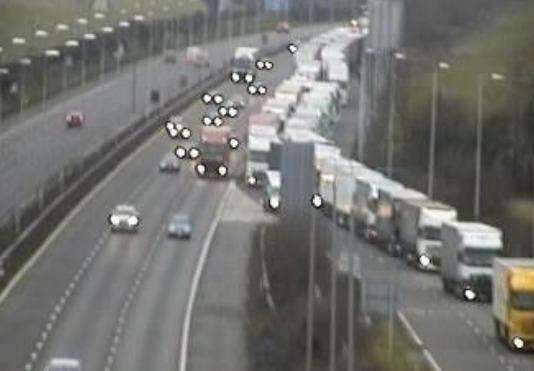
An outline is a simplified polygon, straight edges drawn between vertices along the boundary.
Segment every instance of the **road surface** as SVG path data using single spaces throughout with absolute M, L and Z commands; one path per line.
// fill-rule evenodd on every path
M 176 146 L 162 131 L 153 137 L 107 178 L 49 238 L 45 245 L 44 253 L 18 282 L 0 306 L 0 370 L 19 370 L 29 363 L 36 369 L 42 368 L 45 361 L 52 357 L 65 356 L 81 358 L 85 370 L 104 370 L 109 361 L 117 370 L 174 370 L 176 366 L 181 325 L 192 275 L 200 249 L 218 206 L 229 182 L 199 180 L 188 166 L 184 166 L 180 175 L 159 174 L 157 167 L 160 159 Z M 126 202 L 134 205 L 141 211 L 142 221 L 140 232 L 135 235 L 109 234 L 106 218 L 112 206 Z M 192 216 L 194 232 L 191 241 L 169 241 L 163 231 L 169 216 L 178 211 L 190 212 Z M 290 72 L 290 58 L 288 53 L 274 59 L 275 69 L 260 78 L 271 88 Z M 199 102 L 182 114 L 188 122 L 194 123 L 192 136 L 197 139 L 200 114 L 206 107 Z M 243 91 L 243 87 L 225 83 L 223 91 L 226 95 Z M 247 115 L 243 113 L 235 123 L 241 126 Z M 212 331 L 203 336 L 216 337 L 216 333 Z M 225 291 L 233 287 L 224 286 Z

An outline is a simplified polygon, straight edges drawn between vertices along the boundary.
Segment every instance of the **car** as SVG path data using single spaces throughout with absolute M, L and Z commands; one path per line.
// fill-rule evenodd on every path
M 228 106 L 233 106 L 237 108 L 245 108 L 247 103 L 246 102 L 245 98 L 241 95 L 237 94 L 235 95 L 234 95 L 229 99 Z
M 160 172 L 179 172 L 181 169 L 180 162 L 178 158 L 173 154 L 168 154 L 160 161 L 159 166 L 159 168 Z
M 82 127 L 85 122 L 85 118 L 83 114 L 78 111 L 74 111 L 69 113 L 66 117 L 66 121 L 67 127 L 71 128 L 75 128 L 74 127 L 78 128 Z
M 44 369 L 44 371 L 80 371 L 82 370 L 80 362 L 78 359 L 68 358 L 52 358 L 48 363 Z
M 289 23 L 284 21 L 280 22 L 279 22 L 276 27 L 276 32 L 279 33 L 289 33 L 290 29 Z
M 208 50 L 197 46 L 189 46 L 186 50 L 186 63 L 191 64 L 197 67 L 209 67 L 210 63 Z
M 166 51 L 164 55 L 164 62 L 168 64 L 176 64 L 177 60 L 177 57 L 175 52 L 171 51 Z
M 169 222 L 168 229 L 168 236 L 171 238 L 189 239 L 191 237 L 192 229 L 189 215 L 185 214 L 176 214 L 171 217 Z
M 109 216 L 109 221 L 111 226 L 111 230 L 115 232 L 123 231 L 126 232 L 135 232 L 139 229 L 140 221 L 140 215 L 138 211 L 133 206 L 129 205 L 117 205 L 112 211 Z

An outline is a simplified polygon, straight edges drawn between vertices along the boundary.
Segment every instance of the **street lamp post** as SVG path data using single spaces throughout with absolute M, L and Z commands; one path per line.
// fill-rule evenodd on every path
M 132 90 L 131 99 L 132 97 L 131 106 L 132 112 L 135 113 L 136 111 L 136 102 L 137 98 L 136 94 L 137 84 L 137 60 L 134 60 L 132 64 Z M 134 27 L 135 27 L 134 32 L 136 43 L 137 44 L 139 43 L 139 24 L 145 21 L 145 16 L 137 13 L 134 17 L 135 22 Z M 139 45 L 136 45 L 138 50 L 139 49 Z
M 438 108 L 439 86 L 439 74 L 440 70 L 446 70 L 450 68 L 449 64 L 445 62 L 439 62 L 434 65 L 432 80 L 432 94 L 430 138 L 429 153 L 429 160 L 427 192 L 428 197 L 432 199 L 434 195 L 434 181 L 435 159 L 435 151 L 436 131 Z
M 390 85 L 389 108 L 388 131 L 387 158 L 387 176 L 392 180 L 393 170 L 394 142 L 394 132 L 396 109 L 396 82 L 397 78 L 396 69 L 396 61 L 404 60 L 407 58 L 404 54 L 396 52 L 393 55 L 391 66 L 391 80 Z
M 116 60 L 117 64 L 116 69 L 117 69 L 117 73 L 120 72 L 121 68 L 121 61 L 122 57 L 123 49 L 121 41 L 121 37 L 119 32 L 117 32 L 117 51 Z M 131 23 L 127 21 L 120 21 L 118 24 L 119 28 L 123 30 L 127 29 L 131 27 Z
M 85 87 L 86 83 L 87 73 L 86 62 L 87 64 L 87 44 L 89 41 L 93 41 L 96 39 L 96 35 L 93 33 L 86 33 L 83 35 L 82 46 L 82 60 L 81 77 L 81 81 L 82 87 Z
M 476 158 L 474 202 L 474 208 L 473 212 L 475 220 L 478 220 L 480 216 L 481 180 L 481 172 L 483 129 L 483 115 L 484 105 L 483 98 L 484 90 L 488 76 L 487 74 L 479 74 L 477 77 L 477 115 L 476 138 Z M 495 73 L 490 73 L 489 78 L 494 81 L 501 81 L 505 79 L 503 75 Z
M 114 31 L 113 27 L 109 26 L 103 26 L 101 30 L 103 34 L 101 38 L 101 43 L 100 64 L 100 80 L 101 82 L 104 78 L 105 72 L 105 67 L 106 61 L 105 57 L 106 51 L 106 34 L 110 34 L 114 32 Z
M 54 49 L 49 49 L 45 51 L 43 58 L 43 62 L 44 66 L 43 71 L 42 97 L 42 110 L 46 112 L 47 104 L 47 97 L 48 93 L 47 89 L 48 77 L 48 59 L 51 58 L 57 58 L 60 56 L 60 52 L 58 50 Z
M 72 57 L 68 52 L 69 48 L 71 50 L 78 47 L 79 45 L 79 41 L 74 39 L 70 39 L 72 40 L 67 40 L 65 43 L 67 50 L 65 53 L 65 57 L 62 64 L 62 71 L 63 91 L 65 91 L 68 87 L 69 80 L 68 77 L 68 67 L 72 67 L 73 65 L 73 61 Z
M 24 57 L 19 60 L 20 68 L 20 77 L 19 98 L 19 114 L 22 114 L 25 102 L 25 89 L 26 71 L 26 67 L 29 67 L 31 64 L 31 59 Z
M 2 124 L 3 120 L 3 77 L 9 74 L 9 69 L 5 68 L 0 68 L 0 125 Z

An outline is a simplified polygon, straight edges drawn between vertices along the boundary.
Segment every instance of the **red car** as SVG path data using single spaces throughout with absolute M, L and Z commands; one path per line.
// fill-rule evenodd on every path
M 85 118 L 83 114 L 79 112 L 70 112 L 66 117 L 66 123 L 69 128 L 76 127 L 81 127 L 85 122 Z
M 289 33 L 290 29 L 289 23 L 284 21 L 283 22 L 279 22 L 276 27 L 276 32 L 279 33 Z

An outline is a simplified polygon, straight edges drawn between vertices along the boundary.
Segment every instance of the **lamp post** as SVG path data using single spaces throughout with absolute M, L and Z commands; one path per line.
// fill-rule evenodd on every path
M 119 32 L 117 34 L 117 53 L 116 57 L 117 65 L 117 72 L 120 72 L 122 55 L 124 53 Z M 121 30 L 125 30 L 130 28 L 132 24 L 128 21 L 121 21 L 117 24 Z
M 435 151 L 436 131 L 438 108 L 439 86 L 439 74 L 441 70 L 448 70 L 451 66 L 445 62 L 439 62 L 434 65 L 432 80 L 432 94 L 431 117 L 431 123 L 429 153 L 429 161 L 428 176 L 427 193 L 428 197 L 432 199 L 434 195 L 434 181 L 435 159 Z
M 473 211 L 474 219 L 478 220 L 480 216 L 481 180 L 481 171 L 483 130 L 484 90 L 486 86 L 486 82 L 489 78 L 492 81 L 501 81 L 505 79 L 503 75 L 496 73 L 492 73 L 490 74 L 479 74 L 477 77 L 477 115 L 476 138 L 476 164 L 474 200 Z
M 9 69 L 7 68 L 0 68 L 0 125 L 2 124 L 3 120 L 3 77 L 9 74 Z M 0 52 L 1 54 L 1 50 Z
M 47 89 L 48 77 L 48 59 L 51 58 L 57 58 L 60 56 L 60 52 L 58 50 L 54 49 L 47 49 L 44 54 L 43 61 L 44 66 L 43 71 L 42 97 L 42 107 L 43 111 L 46 111 L 47 105 L 46 106 L 47 101 L 47 97 L 48 93 Z
M 390 90 L 389 105 L 388 135 L 387 154 L 387 176 L 392 180 L 393 170 L 394 142 L 394 132 L 396 109 L 396 81 L 397 77 L 396 70 L 396 61 L 406 60 L 405 54 L 396 52 L 392 54 Z
M 65 57 L 62 64 L 62 84 L 63 90 L 66 90 L 68 86 L 68 70 L 67 68 L 72 66 L 73 64 L 72 55 L 68 54 L 68 50 L 71 50 L 78 47 L 79 45 L 79 41 L 74 39 L 70 39 L 65 42 L 65 45 L 67 49 L 64 56 Z
M 84 86 L 85 88 L 87 75 L 86 66 L 87 60 L 86 62 L 87 56 L 87 42 L 96 40 L 96 34 L 92 33 L 86 33 L 83 35 L 82 46 L 82 58 L 81 79 L 81 83 L 83 88 Z
M 105 68 L 106 60 L 105 56 L 106 52 L 106 35 L 111 34 L 114 32 L 114 28 L 110 26 L 105 26 L 100 29 L 101 30 L 103 34 L 101 38 L 101 43 L 100 64 L 100 80 L 101 82 L 104 78 L 105 74 Z
M 19 58 L 20 70 L 20 77 L 19 98 L 19 114 L 23 114 L 23 109 L 25 102 L 25 89 L 26 71 L 26 67 L 29 67 L 32 63 L 30 58 L 25 57 L 20 59 Z
M 132 106 L 132 112 L 135 113 L 136 111 L 136 103 L 137 97 L 136 99 L 137 79 L 137 61 L 134 61 L 132 65 L 132 96 L 131 94 L 132 100 L 131 102 Z M 144 22 L 145 16 L 141 14 L 135 14 L 134 17 L 134 21 L 136 22 L 134 31 L 136 42 L 137 44 L 139 40 L 139 23 Z

